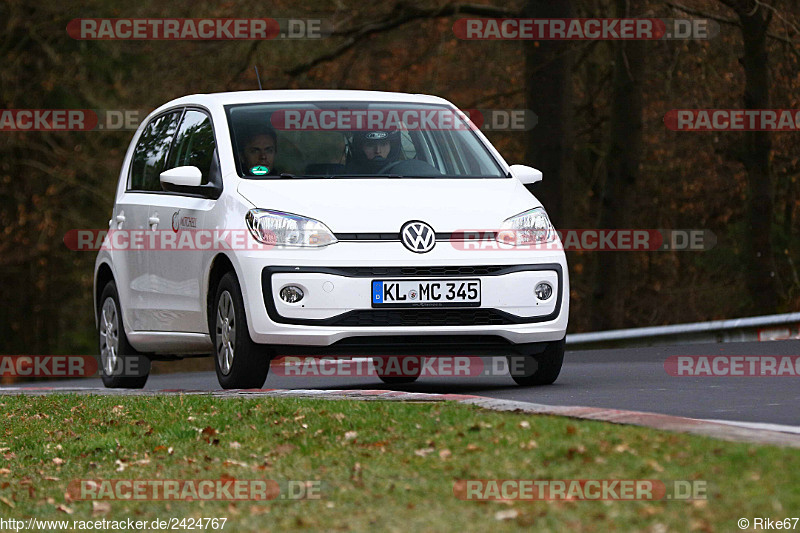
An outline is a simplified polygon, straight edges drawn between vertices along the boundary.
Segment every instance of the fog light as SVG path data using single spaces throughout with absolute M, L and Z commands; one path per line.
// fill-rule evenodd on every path
M 286 286 L 280 290 L 280 296 L 282 300 L 288 303 L 295 303 L 300 301 L 305 296 L 301 288 L 296 286 Z
M 535 291 L 536 295 L 539 300 L 546 300 L 550 298 L 553 292 L 552 287 L 549 283 L 541 282 L 535 286 Z

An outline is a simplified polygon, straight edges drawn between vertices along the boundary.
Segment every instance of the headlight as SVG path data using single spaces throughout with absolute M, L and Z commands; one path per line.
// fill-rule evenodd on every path
M 337 239 L 326 225 L 316 220 L 288 213 L 263 209 L 252 209 L 247 213 L 246 218 L 247 227 L 256 240 L 263 243 L 279 246 L 310 247 L 320 247 L 335 243 Z
M 544 209 L 540 207 L 532 209 L 510 218 L 504 221 L 496 237 L 497 241 L 507 245 L 518 246 L 542 244 L 552 242 L 557 238 L 557 234 L 548 217 Z

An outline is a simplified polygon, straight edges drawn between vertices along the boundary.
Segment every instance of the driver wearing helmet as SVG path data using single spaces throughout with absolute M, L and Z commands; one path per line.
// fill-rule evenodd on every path
M 363 131 L 355 132 L 351 141 L 347 161 L 347 168 L 349 173 L 356 174 L 376 174 L 391 163 L 401 160 L 401 152 L 400 131 Z

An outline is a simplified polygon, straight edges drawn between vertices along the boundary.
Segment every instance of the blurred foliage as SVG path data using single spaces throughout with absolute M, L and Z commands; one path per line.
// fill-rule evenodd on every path
M 4 109 L 152 109 L 173 98 L 192 93 L 256 89 L 253 65 L 258 65 L 264 88 L 348 88 L 438 94 L 462 108 L 524 109 L 526 91 L 536 92 L 536 87 L 524 87 L 522 43 L 511 41 L 460 41 L 451 30 L 457 16 L 420 19 L 373 35 L 337 57 L 291 77 L 287 71 L 339 46 L 347 35 L 315 40 L 280 40 L 260 42 L 76 41 L 64 30 L 71 19 L 83 17 L 223 17 L 324 18 L 342 30 L 389 17 L 403 4 L 352 1 L 194 2 L 179 0 L 165 4 L 147 0 L 134 4 L 97 0 L 81 2 L 38 3 L 4 0 L 0 5 L 0 59 L 0 95 Z M 696 228 L 713 230 L 719 243 L 709 252 L 626 252 L 624 262 L 627 282 L 619 295 L 624 313 L 616 319 L 621 328 L 734 317 L 748 315 L 741 245 L 748 229 L 745 225 L 746 172 L 735 156 L 741 133 L 674 133 L 663 126 L 663 115 L 672 108 L 742 108 L 743 73 L 738 61 L 742 41 L 737 27 L 722 23 L 720 35 L 708 41 L 649 41 L 644 96 L 644 140 L 640 181 L 630 195 L 632 228 Z M 92 353 L 96 350 L 91 298 L 93 253 L 68 251 L 61 239 L 70 228 L 106 228 L 120 166 L 133 132 L 84 132 L 2 132 L 0 144 L 0 353 Z M 575 42 L 573 75 L 576 173 L 568 190 L 566 225 L 570 228 L 596 228 L 603 182 L 614 54 L 612 42 Z M 773 134 L 773 169 L 776 180 L 775 251 L 782 312 L 800 309 L 798 230 L 800 136 L 796 133 Z M 769 43 L 773 108 L 800 108 L 797 48 L 772 38 Z M 572 287 L 571 331 L 586 331 L 593 313 L 604 313 L 591 302 L 596 253 L 569 253 Z M 510 163 L 537 164 L 524 160 L 524 133 L 488 132 L 487 136 Z M 772 23 L 772 33 L 792 36 L 800 15 L 800 5 L 787 1 L 773 3 L 780 15 Z M 574 0 L 577 17 L 609 17 L 611 0 Z M 684 1 L 694 9 L 730 20 L 734 15 L 716 0 Z M 641 16 L 683 18 L 687 15 L 655 0 Z M 521 10 L 520 0 L 494 5 L 510 10 Z M 426 0 L 424 7 L 445 6 L 444 0 Z

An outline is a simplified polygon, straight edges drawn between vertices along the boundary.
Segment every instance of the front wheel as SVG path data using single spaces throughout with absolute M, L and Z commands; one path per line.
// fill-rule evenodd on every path
M 218 285 L 210 322 L 212 339 L 215 349 L 215 366 L 219 384 L 225 389 L 261 388 L 264 384 L 269 370 L 270 358 L 264 347 L 253 342 L 250 337 L 242 295 L 238 280 L 233 272 L 229 272 L 223 276 Z
M 126 388 L 139 389 L 143 388 L 148 378 L 150 370 L 150 359 L 145 355 L 138 353 L 129 343 L 124 329 L 118 292 L 114 281 L 109 281 L 101 292 L 98 329 L 100 358 L 100 373 L 104 386 L 108 388 Z
M 519 385 L 526 386 L 548 385 L 554 383 L 559 375 L 562 367 L 565 349 L 565 339 L 548 343 L 544 351 L 535 355 L 520 355 L 508 356 L 509 370 L 514 381 Z

